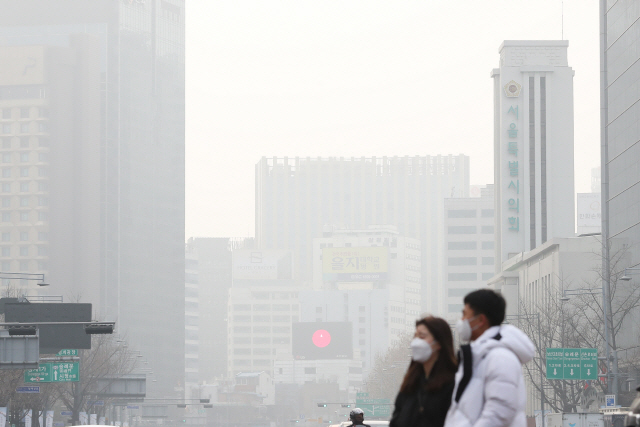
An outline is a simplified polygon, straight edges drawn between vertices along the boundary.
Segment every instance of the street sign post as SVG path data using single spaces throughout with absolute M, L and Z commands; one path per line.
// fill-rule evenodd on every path
M 364 398 L 360 399 L 356 399 L 356 406 L 364 411 L 365 418 L 370 417 L 390 417 L 392 407 L 391 403 L 389 399 L 377 399 Z
M 546 379 L 597 380 L 597 349 L 555 348 L 546 348 Z
M 605 400 L 607 409 L 608 408 L 614 408 L 616 405 L 615 399 L 615 395 L 611 394 L 613 395 L 605 395 Z
M 61 349 L 57 354 L 57 356 L 78 356 L 78 350 L 76 349 Z
M 25 371 L 24 376 L 24 381 L 26 384 L 37 383 L 64 382 L 75 382 L 79 381 L 79 362 L 61 362 L 59 363 L 41 363 L 38 369 L 33 369 Z

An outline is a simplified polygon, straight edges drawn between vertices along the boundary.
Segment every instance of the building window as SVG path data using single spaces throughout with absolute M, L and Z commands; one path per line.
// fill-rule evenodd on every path
M 20 118 L 24 119 L 25 118 L 29 118 L 29 107 L 23 107 L 21 108 L 20 109 Z
M 366 329 L 364 328 L 359 328 L 359 334 L 364 334 L 366 333 Z
M 492 278 L 494 274 L 495 273 L 482 273 L 482 280 L 488 280 Z
M 39 167 L 38 170 L 38 176 L 42 177 L 46 177 L 48 174 L 47 168 L 41 167 Z
M 20 137 L 20 148 L 28 148 L 29 146 L 29 137 Z
M 11 134 L 12 132 L 12 125 L 9 123 L 4 123 L 6 124 L 2 124 L 2 133 L 5 134 Z
M 271 332 L 271 328 L 268 326 L 254 326 L 253 329 L 253 333 L 258 333 L 267 334 Z
M 39 147 L 47 147 L 49 146 L 49 142 L 48 138 L 43 137 L 39 137 L 38 139 L 38 143 Z
M 38 256 L 47 256 L 48 254 L 48 247 L 46 246 L 38 246 Z
M 48 206 L 48 199 L 47 197 L 39 196 L 38 199 L 38 206 Z
M 21 152 L 20 155 L 20 162 L 29 162 L 29 152 Z
M 494 242 L 492 241 L 483 241 L 481 246 L 483 250 L 490 250 L 494 249 Z
M 11 168 L 2 168 L 2 177 L 5 178 L 10 178 L 11 176 Z
M 451 313 L 461 313 L 464 307 L 464 305 L 462 304 L 448 304 L 448 311 Z
M 21 133 L 29 133 L 30 129 L 29 130 L 30 124 L 31 123 L 21 123 L 20 125 L 20 129 Z
M 481 233 L 484 234 L 494 234 L 494 226 L 482 226 L 481 229 Z
M 19 198 L 21 208 L 22 207 L 29 207 L 29 197 L 27 196 L 23 196 Z
M 11 262 L 9 261 L 2 261 L 1 265 L 3 270 L 6 271 L 10 271 L 11 269 Z
M 359 317 L 359 323 L 364 323 L 366 322 L 366 318 L 364 317 Z
M 11 108 L 3 108 L 2 111 L 2 118 L 5 119 L 11 119 L 12 115 L 11 112 Z
M 304 370 L 305 374 L 316 374 L 316 368 L 314 367 L 305 367 Z
M 5 208 L 9 208 L 11 205 L 11 198 L 9 197 L 3 197 L 2 200 L 2 207 Z
M 448 229 L 448 234 L 476 234 L 477 232 L 477 227 L 475 226 L 449 226 Z
M 486 218 L 493 218 L 494 216 L 494 209 L 482 209 L 481 212 L 481 217 Z
M 20 192 L 29 192 L 29 182 L 20 182 Z
M 256 311 L 269 311 L 270 309 L 270 305 L 268 304 L 254 304 L 253 306 L 253 310 Z
M 359 306 L 359 313 L 360 311 L 362 313 L 366 311 L 366 307 L 364 306 Z
M 21 211 L 20 214 L 20 221 L 25 222 L 29 221 L 29 212 L 27 211 Z
M 41 132 L 47 132 L 48 130 L 48 123 L 44 122 L 39 122 L 38 125 L 38 131 Z
M 37 261 L 37 267 L 39 271 L 48 270 L 48 266 L 47 262 L 38 260 L 40 261 Z
M 2 162 L 5 163 L 11 163 L 12 161 L 12 154 L 10 153 L 3 153 L 2 156 Z
M 271 321 L 271 319 L 269 315 L 257 315 L 253 316 L 253 322 L 262 323 L 267 323 Z
M 38 117 L 41 118 L 47 118 L 49 115 L 48 109 L 44 108 L 38 108 Z
M 451 266 L 468 266 L 477 265 L 477 258 L 475 257 L 449 257 L 448 260 L 448 265 Z
M 477 279 L 477 274 L 475 273 L 449 273 L 448 276 L 448 281 L 476 281 Z
M 48 153 L 38 153 L 38 161 L 41 162 L 48 162 Z
M 274 315 L 273 318 L 273 322 L 287 323 L 291 322 L 291 317 L 288 315 Z
M 38 221 L 47 221 L 48 219 L 48 214 L 47 212 L 39 211 L 38 214 Z
M 29 167 L 20 167 L 20 177 L 29 177 Z
M 43 192 L 49 191 L 48 190 L 48 183 L 44 181 L 38 181 L 38 191 Z
M 20 232 L 20 241 L 28 241 L 29 239 L 29 233 L 27 232 Z
M 5 149 L 10 149 L 11 147 L 11 138 L 9 137 L 5 138 L 2 138 L 2 148 Z
M 475 218 L 476 216 L 476 210 L 474 209 L 472 210 L 448 210 L 447 213 L 447 217 L 450 218 Z
M 247 344 L 247 345 L 251 344 L 251 338 L 249 337 L 234 337 L 233 342 L 235 344 Z
M 11 212 L 3 212 L 2 215 L 2 221 L 5 222 L 11 222 Z
M 11 183 L 2 183 L 2 192 L 6 193 L 10 193 L 11 191 Z
M 11 248 L 8 246 L 3 246 L 2 249 L 2 256 L 5 257 L 9 257 L 11 254 Z
M 29 269 L 29 261 L 24 260 L 19 262 L 20 268 L 19 266 L 20 271 L 28 271 Z
M 2 235 L 2 240 L 3 242 L 7 242 L 11 241 L 11 233 L 9 232 L 3 232 Z
M 463 297 L 476 289 L 468 288 L 453 288 L 447 290 L 447 296 L 450 297 Z
M 251 316 L 249 315 L 235 315 L 233 318 L 234 322 L 251 322 Z
M 448 242 L 448 249 L 451 250 L 475 250 L 477 247 L 477 242 L 473 241 L 469 241 L 465 242 Z
M 27 246 L 21 246 L 20 249 L 20 256 L 28 256 L 29 254 L 29 247 Z
M 482 257 L 482 265 L 494 265 L 494 257 Z
M 359 345 L 366 345 L 366 340 L 364 339 L 359 339 Z
M 290 333 L 291 329 L 289 326 L 274 326 L 273 329 L 273 333 Z

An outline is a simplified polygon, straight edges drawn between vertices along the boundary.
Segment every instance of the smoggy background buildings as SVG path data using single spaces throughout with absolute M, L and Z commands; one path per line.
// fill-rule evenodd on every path
M 2 241 L 11 257 L 10 270 L 45 273 L 54 291 L 69 300 L 92 301 L 96 318 L 117 321 L 117 332 L 128 338 L 162 376 L 148 388 L 151 394 L 171 395 L 184 387 L 184 306 L 174 301 L 184 301 L 184 0 L 126 1 L 28 0 L 4 4 L 0 20 L 0 97 L 3 163 L 3 219 L 0 230 L 10 240 Z

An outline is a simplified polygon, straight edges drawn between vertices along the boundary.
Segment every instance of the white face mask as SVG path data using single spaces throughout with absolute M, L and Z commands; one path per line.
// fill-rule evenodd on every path
M 476 316 L 470 319 L 458 319 L 456 327 L 460 340 L 466 342 L 471 340 L 472 332 L 478 327 L 471 328 L 470 324 L 470 320 L 474 320 L 478 317 Z
M 431 344 L 424 340 L 417 337 L 412 340 L 410 345 L 412 352 L 412 360 L 417 362 L 422 363 L 426 362 L 431 357 L 433 352 L 432 347 L 432 342 Z

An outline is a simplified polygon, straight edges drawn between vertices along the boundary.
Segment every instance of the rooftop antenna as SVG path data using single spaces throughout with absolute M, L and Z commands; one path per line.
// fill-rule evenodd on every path
M 563 32 L 564 27 L 564 23 L 563 2 L 564 4 L 563 0 L 561 2 L 561 36 L 563 41 L 564 39 L 564 34 L 563 36 L 564 30 Z

